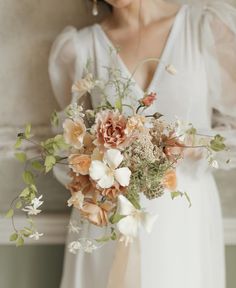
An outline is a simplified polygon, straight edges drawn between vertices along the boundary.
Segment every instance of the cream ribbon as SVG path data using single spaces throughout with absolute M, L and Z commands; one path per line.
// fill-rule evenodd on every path
M 109 275 L 107 288 L 141 288 L 141 272 L 140 249 L 140 242 L 137 236 L 134 242 L 125 246 L 124 242 L 117 241 L 117 244 L 113 262 Z

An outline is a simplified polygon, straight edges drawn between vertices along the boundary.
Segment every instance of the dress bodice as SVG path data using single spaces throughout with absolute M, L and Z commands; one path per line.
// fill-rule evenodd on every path
M 148 92 L 156 92 L 158 96 L 155 104 L 146 111 L 150 114 L 157 111 L 163 114 L 167 121 L 173 121 L 176 117 L 192 124 L 201 131 L 210 133 L 213 121 L 212 112 L 214 108 L 221 112 L 220 118 L 216 122 L 219 127 L 224 127 L 225 132 L 219 131 L 226 134 L 231 146 L 236 142 L 235 128 L 236 100 L 235 94 L 236 86 L 233 70 L 236 66 L 236 57 L 230 53 L 225 53 L 226 49 L 234 49 L 235 42 L 232 38 L 236 32 L 236 11 L 230 5 L 216 1 L 210 4 L 198 5 L 183 5 L 176 17 L 161 57 L 161 61 L 148 88 Z M 84 77 L 84 70 L 88 62 L 91 71 L 96 78 L 107 80 L 110 76 L 108 69 L 112 67 L 120 70 L 122 76 L 129 78 L 131 75 L 115 48 L 99 24 L 95 24 L 77 31 L 74 27 L 67 27 L 61 34 L 55 42 L 51 53 L 49 70 L 55 95 L 59 98 L 64 96 L 68 70 L 74 70 L 71 83 Z M 127 103 L 133 105 L 133 99 L 141 98 L 144 93 L 133 78 L 130 88 L 131 93 Z M 91 93 L 92 107 L 98 106 L 101 101 L 101 92 L 95 88 Z M 73 64 L 65 56 L 64 51 L 69 42 L 75 54 Z M 167 64 L 173 64 L 178 72 L 174 77 L 164 70 Z M 106 91 L 109 101 L 115 102 L 115 92 L 109 87 Z M 222 63 L 222 59 L 231 65 L 227 67 Z M 226 31 L 230 31 L 231 35 L 225 38 Z M 236 158 L 236 152 L 232 152 L 232 159 Z M 232 160 L 233 166 L 236 166 L 236 161 Z M 215 26 L 218 31 L 213 31 Z M 73 69 L 67 67 L 73 65 Z

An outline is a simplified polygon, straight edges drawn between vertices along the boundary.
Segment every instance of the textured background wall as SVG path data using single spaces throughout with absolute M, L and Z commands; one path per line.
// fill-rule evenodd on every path
M 0 211 L 6 210 L 10 201 L 20 188 L 22 184 L 20 179 L 21 169 L 13 158 L 13 152 L 11 148 L 14 142 L 15 136 L 27 121 L 32 123 L 34 133 L 42 138 L 50 135 L 49 118 L 52 111 L 58 108 L 50 87 L 47 69 L 48 56 L 52 42 L 61 30 L 68 25 L 73 25 L 79 28 L 93 22 L 89 9 L 83 0 L 68 0 L 60 2 L 56 0 L 1 0 L 0 5 L 0 123 Z M 26 247 L 22 250 L 1 246 L 0 251 L 0 288 L 43 288 L 53 288 L 58 286 L 61 269 L 63 246 Z M 235 189 L 236 183 L 235 170 L 229 173 L 217 172 L 217 180 L 221 193 L 224 216 L 228 218 L 236 218 L 236 196 Z M 64 188 L 57 183 L 53 178 L 49 176 L 41 181 L 41 190 L 47 193 L 48 204 L 45 208 L 49 213 L 62 212 L 66 209 L 64 204 L 68 196 Z M 236 248 L 231 247 L 227 252 L 228 258 L 229 288 L 236 287 L 236 280 L 234 276 Z M 34 283 L 32 279 L 37 279 L 38 284 Z M 50 274 L 47 267 L 51 267 Z

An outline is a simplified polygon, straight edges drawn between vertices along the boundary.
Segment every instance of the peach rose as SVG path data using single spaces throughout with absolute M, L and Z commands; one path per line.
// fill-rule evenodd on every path
M 93 184 L 91 183 L 90 178 L 88 175 L 76 175 L 76 173 L 72 172 L 69 174 L 72 178 L 72 180 L 67 186 L 71 193 L 75 193 L 79 191 L 83 191 L 84 194 L 87 194 L 94 190 Z
M 163 180 L 163 184 L 165 188 L 170 190 L 172 191 L 176 189 L 177 185 L 177 181 L 176 172 L 173 170 L 168 170 L 164 176 Z
M 81 154 L 73 154 L 69 156 L 69 165 L 70 167 L 75 173 L 83 175 L 87 175 L 89 174 L 89 170 L 91 163 L 91 158 L 89 155 Z
M 82 216 L 92 223 L 93 224 L 99 226 L 107 226 L 109 222 L 108 214 L 113 208 L 113 204 L 109 202 L 105 202 L 99 205 L 98 205 L 91 200 L 87 198 L 87 202 L 85 199 L 82 209 L 80 211 Z
M 126 126 L 125 133 L 129 135 L 130 134 L 134 132 L 135 130 L 140 131 L 142 132 L 144 129 L 144 125 L 146 121 L 146 117 L 145 116 L 136 114 L 136 115 L 133 116 L 128 118 L 127 124 Z
M 118 195 L 123 194 L 125 194 L 126 190 L 126 188 L 121 186 L 117 187 L 113 186 L 112 187 L 105 189 L 104 188 L 101 192 L 101 195 L 106 197 L 110 200 L 113 201 L 117 200 Z
M 129 143 L 130 138 L 126 135 L 125 131 L 127 122 L 127 119 L 117 111 L 103 111 L 99 113 L 98 112 L 96 119 L 95 125 L 94 127 L 97 134 L 97 138 L 95 142 L 95 144 L 99 146 L 103 146 L 105 149 L 112 148 L 125 148 Z
M 89 133 L 87 133 L 84 135 L 83 144 L 84 148 L 84 152 L 85 154 L 89 154 L 91 155 L 93 153 L 95 146 L 93 143 L 94 139 L 94 136 Z
M 82 146 L 84 136 L 86 132 L 86 128 L 82 119 L 79 118 L 74 121 L 73 120 L 68 118 L 68 119 L 65 120 L 63 124 L 64 134 L 64 138 L 66 143 L 71 145 L 75 148 L 80 149 Z
M 157 96 L 158 95 L 154 92 L 152 92 L 148 94 L 141 99 L 139 101 L 140 104 L 147 107 L 152 105 L 155 100 L 156 100 Z
M 95 85 L 92 74 L 90 74 L 90 73 L 86 75 L 85 78 L 78 80 L 72 87 L 72 92 L 77 92 L 82 94 L 82 95 L 87 92 L 89 92 L 90 93 L 92 89 L 93 89 Z

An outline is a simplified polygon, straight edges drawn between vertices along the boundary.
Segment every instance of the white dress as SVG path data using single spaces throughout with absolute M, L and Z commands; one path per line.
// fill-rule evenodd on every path
M 182 198 L 171 202 L 169 193 L 154 201 L 143 199 L 143 206 L 160 215 L 151 234 L 147 235 L 145 231 L 141 231 L 139 239 L 140 251 L 135 245 L 127 250 L 126 259 L 122 264 L 123 271 L 119 273 L 117 268 L 117 281 L 110 283 L 112 275 L 117 264 L 116 242 L 112 242 L 91 254 L 80 253 L 76 256 L 69 253 L 66 248 L 63 277 L 60 288 L 176 288 L 225 288 L 224 246 L 221 211 L 217 188 L 213 177 L 204 160 L 193 161 L 188 159 L 178 167 L 178 188 L 189 193 L 192 203 L 192 207 L 188 209 L 188 205 Z M 227 136 L 227 140 L 232 149 L 230 154 L 231 164 L 225 165 L 223 155 L 221 167 L 236 167 L 234 146 L 236 141 L 235 125 L 236 107 L 236 85 L 235 81 L 236 57 L 235 53 L 236 43 L 236 11 L 229 5 L 217 2 L 201 5 L 184 5 L 177 15 L 161 58 L 163 62 L 172 64 L 178 69 L 178 74 L 174 77 L 166 72 L 163 65 L 159 65 L 149 86 L 147 91 L 156 91 L 158 95 L 156 106 L 149 109 L 156 110 L 165 115 L 167 120 L 174 120 L 176 116 L 185 121 L 190 122 L 201 131 L 211 133 L 213 118 L 216 126 L 223 129 L 220 133 Z M 92 60 L 93 73 L 99 78 L 108 78 L 107 73 L 103 66 L 114 65 L 114 60 L 124 74 L 129 77 L 130 73 L 119 56 L 109 56 L 109 49 L 112 45 L 100 25 L 96 24 L 78 31 L 72 27 L 66 28 L 54 43 L 51 53 L 49 70 L 53 88 L 59 103 L 65 95 L 68 84 L 82 77 L 84 68 L 88 59 Z M 136 82 L 133 88 L 133 95 L 138 98 L 142 97 L 143 92 Z M 93 107 L 98 105 L 100 101 L 99 95 L 94 90 L 91 97 Z M 92 235 L 96 233 L 98 228 L 89 226 L 80 233 Z M 66 182 L 66 176 L 58 168 L 55 173 L 60 182 Z M 67 52 L 74 50 L 75 56 L 72 62 L 71 57 L 67 57 Z M 78 219 L 78 211 L 73 210 L 72 219 Z M 219 111 L 214 118 L 212 111 L 214 107 Z M 68 238 L 69 242 L 73 240 L 74 235 L 69 234 Z

